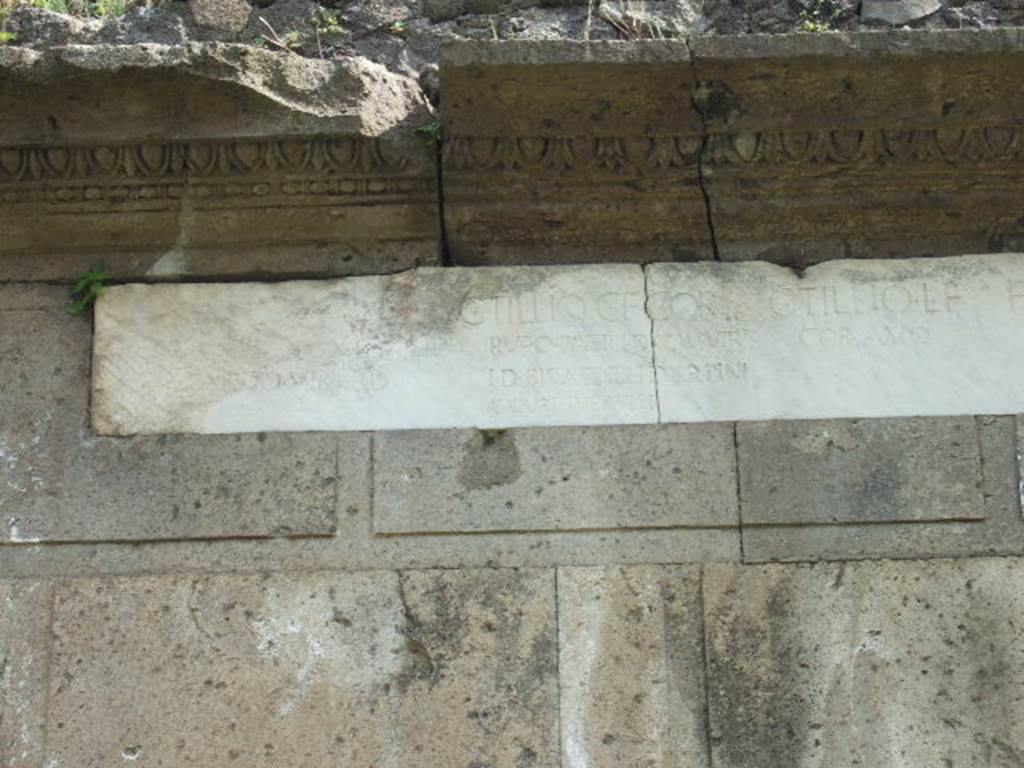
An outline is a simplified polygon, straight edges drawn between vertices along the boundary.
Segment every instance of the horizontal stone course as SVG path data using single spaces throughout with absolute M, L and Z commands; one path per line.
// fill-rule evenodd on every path
M 1014 331 L 1024 314 L 1024 256 L 1007 254 L 926 259 L 832 262 L 799 272 L 765 263 L 724 263 L 620 265 L 423 270 L 400 275 L 314 283 L 117 286 L 98 301 L 92 420 L 99 433 L 120 435 L 170 432 L 221 433 L 262 431 L 546 426 L 859 417 L 1013 414 L 1024 408 L 1024 393 L 1016 383 L 1024 338 Z
M 1012 765 L 1024 742 L 1018 710 L 1024 697 L 1022 558 L 823 564 L 600 567 L 265 573 L 257 579 L 238 573 L 0 583 L 0 601 L 6 606 L 0 632 L 5 674 L 0 680 L 0 756 L 12 767 L 150 761 L 168 766 L 245 764 L 288 768 L 323 760 L 359 766 L 484 763 L 501 768 L 643 764 L 660 768 L 773 766 L 888 765 L 893 754 L 913 765 Z

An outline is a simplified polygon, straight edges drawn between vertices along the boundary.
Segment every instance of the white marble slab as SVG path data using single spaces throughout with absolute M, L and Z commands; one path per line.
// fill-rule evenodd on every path
M 270 284 L 125 285 L 109 288 L 96 305 L 92 423 L 100 434 L 185 432 L 206 433 L 320 430 L 340 430 L 644 423 L 657 421 L 649 319 L 644 310 L 644 274 L 638 265 L 424 269 L 399 275 Z
M 653 320 L 661 419 L 672 422 L 1017 413 L 1024 409 L 1024 254 L 1005 254 L 927 259 L 830 261 L 802 272 L 763 263 L 658 264 L 648 267 L 648 310 Z

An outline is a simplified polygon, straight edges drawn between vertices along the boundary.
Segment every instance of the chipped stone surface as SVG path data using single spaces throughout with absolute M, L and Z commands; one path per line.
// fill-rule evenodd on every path
M 670 425 L 631 427 L 557 428 L 489 432 L 480 430 L 381 433 L 374 441 L 374 529 L 381 533 L 573 530 L 662 527 L 728 527 L 738 525 L 732 428 L 728 425 Z
M 0 586 L 0 763 L 6 768 L 37 768 L 43 764 L 46 711 L 45 694 L 50 652 L 49 631 L 51 588 L 46 582 L 22 581 L 1 581 Z
M 923 259 L 830 261 L 800 272 L 764 263 L 656 264 L 648 267 L 648 310 L 652 318 L 662 421 L 753 420 L 1017 413 L 1021 409 L 1024 391 L 1017 383 L 1024 355 L 1024 336 L 1016 331 L 1024 317 L 1024 259 L 1018 254 Z
M 56 599 L 48 759 L 54 765 L 122 764 L 126 759 L 168 765 L 239 763 L 253 767 L 319 764 L 428 767 L 461 763 L 510 768 L 557 765 L 557 692 L 553 576 L 550 572 L 470 571 L 455 572 L 282 574 L 256 579 L 234 576 L 73 582 L 61 588 Z
M 981 461 L 980 510 L 975 520 L 902 523 L 860 523 L 851 519 L 841 524 L 782 526 L 763 525 L 745 526 L 743 530 L 744 555 L 748 562 L 774 561 L 841 560 L 884 557 L 907 558 L 960 557 L 966 556 L 1024 554 L 1024 519 L 1021 512 L 1015 419 L 1011 417 L 980 417 L 975 417 Z M 839 478 L 831 476 L 808 476 L 804 494 L 793 497 L 792 514 L 807 520 L 824 519 L 826 515 L 803 506 L 815 498 L 816 487 L 838 483 Z M 881 463 L 875 466 L 878 472 L 885 471 Z M 957 480 L 952 474 L 945 482 Z M 916 492 L 927 493 L 919 485 Z M 792 461 L 802 461 L 797 454 Z
M 648 320 L 643 307 L 643 273 L 634 265 L 578 267 L 420 270 L 399 275 L 316 282 L 111 287 L 97 305 L 92 422 L 104 434 L 179 432 L 213 433 L 321 429 L 388 429 L 650 422 L 657 419 Z
M 618 768 L 622 766 L 648 766 L 652 768 L 709 768 L 706 738 L 702 609 L 698 568 L 648 566 L 644 567 L 562 568 L 558 573 L 561 698 L 562 767 L 568 768 Z
M 739 423 L 737 429 L 741 501 L 744 525 L 809 524 L 848 524 L 911 521 L 985 519 L 986 513 L 982 495 L 981 457 L 978 430 L 973 417 Z
M 60 288 L 11 286 L 0 289 L 0 476 L 0 543 L 19 544 L 46 542 L 322 535 L 335 531 L 335 504 L 363 503 L 367 490 L 364 481 L 369 461 L 368 439 L 361 435 L 302 434 L 139 438 L 127 440 L 96 437 L 87 430 L 90 338 L 89 320 L 65 315 L 65 292 Z M 343 472 L 335 465 L 343 457 Z
M 882 766 L 1017 765 L 1024 752 L 1024 640 L 1019 629 L 1024 619 L 1024 565 L 1018 558 L 921 562 L 886 562 L 750 567 L 709 566 L 705 572 L 704 593 L 708 637 L 709 691 L 713 764 L 722 768 L 761 768 L 766 765 L 805 768 L 845 765 Z
M 433 115 L 416 82 L 360 56 L 328 60 L 240 44 L 188 42 L 176 45 L 58 45 L 35 50 L 7 45 L 0 48 L 0 114 L 5 115 L 0 174 L 0 231 L 0 280 L 71 280 L 101 258 L 115 278 L 240 277 L 367 274 L 438 262 L 437 194 L 433 151 L 414 131 Z M 229 6 L 236 26 L 251 12 L 246 0 L 198 0 L 188 6 L 202 19 L 227 19 Z

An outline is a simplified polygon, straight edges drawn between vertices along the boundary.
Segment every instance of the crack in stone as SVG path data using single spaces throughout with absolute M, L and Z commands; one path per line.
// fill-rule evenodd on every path
M 703 704 L 705 747 L 706 752 L 705 756 L 707 767 L 713 768 L 714 762 L 714 754 L 713 745 L 714 733 L 712 720 L 710 687 L 712 683 L 707 625 L 708 621 L 705 592 L 706 586 L 706 565 L 701 565 L 699 572 L 699 604 L 697 613 L 700 620 L 700 627 L 701 647 L 704 677 L 704 700 Z
M 709 236 L 711 243 L 713 256 L 715 261 L 721 261 L 720 253 L 717 239 L 711 202 L 711 198 L 706 185 L 706 179 L 704 163 L 710 139 L 707 128 L 707 122 L 705 113 L 696 99 L 696 94 L 701 82 L 698 71 L 696 58 L 689 39 L 685 37 L 683 41 L 688 53 L 688 59 L 692 75 L 694 92 L 693 105 L 699 115 L 701 130 L 701 141 L 697 156 L 697 181 L 704 204 Z
M 662 423 L 662 413 L 660 399 L 660 391 L 657 361 L 655 335 L 655 323 L 649 309 L 650 295 L 648 279 L 648 267 L 644 265 L 643 269 L 644 281 L 644 311 L 649 321 L 650 333 L 651 359 L 650 361 L 654 380 L 654 391 L 656 410 L 657 423 Z
M 742 512 L 741 478 L 740 475 L 740 457 L 738 433 L 738 422 L 732 422 L 732 431 L 734 455 L 735 479 L 735 486 L 737 509 L 737 527 L 739 540 L 740 560 L 741 564 L 747 562 L 745 553 L 744 534 L 744 528 Z

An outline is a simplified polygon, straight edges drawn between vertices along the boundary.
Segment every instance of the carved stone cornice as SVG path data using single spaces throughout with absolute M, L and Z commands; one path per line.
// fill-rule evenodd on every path
M 899 164 L 903 165 L 1001 163 L 1024 160 L 1024 130 L 1014 126 L 973 126 L 954 128 L 910 127 L 823 128 L 811 130 L 770 130 L 740 133 L 717 133 L 709 136 L 704 158 L 706 163 L 719 166 L 742 164 L 770 165 L 827 165 Z
M 489 173 L 497 171 L 533 173 L 642 174 L 695 169 L 702 138 L 694 134 L 608 137 L 588 136 L 543 136 L 509 137 L 458 136 L 446 142 L 444 153 L 445 170 L 452 173 Z
M 3 203 L 63 206 L 79 203 L 172 203 L 184 197 L 221 206 L 237 199 L 287 198 L 293 203 L 305 198 L 337 197 L 341 202 L 402 196 L 431 195 L 434 181 L 422 173 L 422 163 L 414 163 L 378 140 L 353 136 L 324 137 L 115 144 L 86 146 L 29 146 L 0 148 L 0 199 Z

